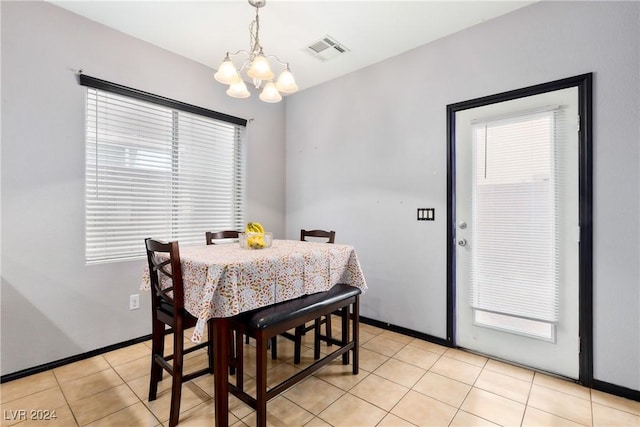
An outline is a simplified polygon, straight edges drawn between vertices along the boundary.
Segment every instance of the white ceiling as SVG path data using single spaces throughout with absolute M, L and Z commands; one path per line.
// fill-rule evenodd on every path
M 281 60 L 289 63 L 301 90 L 313 86 L 394 56 L 424 44 L 530 4 L 535 1 L 381 1 L 351 0 L 347 1 L 307 0 L 288 1 L 268 0 L 266 6 L 260 9 L 260 40 L 266 54 L 275 55 Z M 49 0 L 54 4 L 98 22 L 213 68 L 217 68 L 228 51 L 249 50 L 249 25 L 255 16 L 255 9 L 246 0 L 206 1 L 79 1 Z M 307 47 L 325 36 L 329 35 L 347 48 L 348 52 L 330 60 L 322 61 L 308 53 Z

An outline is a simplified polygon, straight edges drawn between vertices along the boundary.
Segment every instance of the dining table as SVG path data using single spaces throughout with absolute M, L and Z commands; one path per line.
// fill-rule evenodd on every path
M 261 249 L 244 249 L 236 242 L 218 244 L 180 247 L 180 254 L 184 291 L 184 308 L 197 319 L 191 339 L 195 343 L 201 342 L 205 327 L 210 319 L 213 326 L 215 427 L 228 426 L 228 380 L 227 376 L 229 347 L 229 318 L 244 312 L 315 293 L 326 291 L 338 283 L 347 284 L 366 291 L 367 285 L 355 248 L 351 245 L 275 239 L 270 247 Z M 145 266 L 140 290 L 150 290 L 148 266 Z

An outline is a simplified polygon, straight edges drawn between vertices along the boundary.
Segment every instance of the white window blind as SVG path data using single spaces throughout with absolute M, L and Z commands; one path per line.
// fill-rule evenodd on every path
M 479 310 L 550 323 L 558 322 L 559 294 L 557 185 L 559 176 L 556 166 L 556 148 L 558 137 L 555 126 L 559 110 L 555 109 L 477 123 L 473 127 L 473 144 L 475 152 L 473 204 L 475 208 L 472 217 L 471 306 Z
M 234 229 L 239 230 L 244 227 L 245 197 L 245 158 L 243 144 L 244 126 L 227 122 L 107 91 L 88 87 L 87 92 L 86 129 L 86 259 L 88 263 L 128 259 L 144 255 L 144 238 L 151 237 L 167 241 L 178 240 L 181 245 L 204 244 L 206 231 Z

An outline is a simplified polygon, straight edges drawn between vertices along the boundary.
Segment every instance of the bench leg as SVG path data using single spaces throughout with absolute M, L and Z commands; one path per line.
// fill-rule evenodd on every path
M 349 328 L 349 321 L 350 309 L 349 304 L 341 309 L 342 331 L 342 342 L 345 346 L 349 341 L 349 337 L 350 333 Z M 342 361 L 343 365 L 349 365 L 349 352 L 347 352 L 342 355 Z
M 267 398 L 266 394 L 267 390 L 267 342 L 270 340 L 261 333 L 258 333 L 256 337 L 256 421 L 256 427 L 266 427 L 267 423 Z
M 271 355 L 272 360 L 276 360 L 277 358 L 277 336 L 275 336 L 270 339 Z
M 315 319 L 314 322 L 314 360 L 318 360 L 320 357 L 320 347 L 321 323 L 320 319 Z
M 359 296 L 355 296 L 355 301 L 353 305 L 352 322 L 352 334 L 354 343 L 353 352 L 353 359 L 352 374 L 357 375 L 359 371 Z
M 233 361 L 235 369 L 236 375 L 236 386 L 241 390 L 243 390 L 243 373 L 244 351 L 244 347 L 242 338 L 243 334 L 236 330 L 235 335 L 235 354 L 233 357 Z
M 301 360 L 301 344 L 302 336 L 305 335 L 305 326 L 303 325 L 304 326 L 299 326 L 295 328 L 294 351 L 294 364 L 299 364 Z

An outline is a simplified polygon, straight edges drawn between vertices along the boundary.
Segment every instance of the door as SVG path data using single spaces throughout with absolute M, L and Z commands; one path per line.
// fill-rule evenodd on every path
M 580 375 L 580 285 L 581 281 L 579 90 L 574 86 L 455 111 L 455 139 L 451 141 L 455 174 L 453 178 L 452 254 L 454 258 L 455 345 L 507 361 L 577 379 Z

